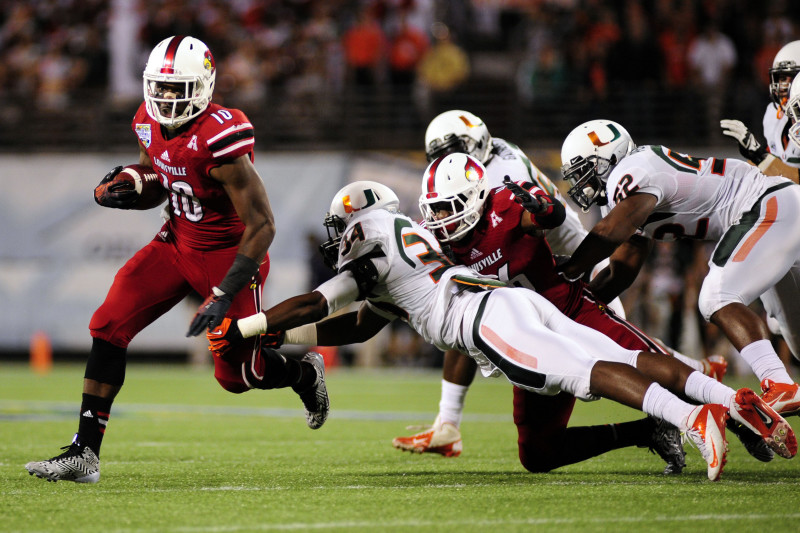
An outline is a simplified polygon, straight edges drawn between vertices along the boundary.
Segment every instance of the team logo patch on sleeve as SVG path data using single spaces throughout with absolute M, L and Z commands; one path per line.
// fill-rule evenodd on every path
M 149 148 L 152 139 L 151 136 L 151 128 L 150 124 L 135 124 L 135 130 L 136 134 L 145 147 L 145 148 Z

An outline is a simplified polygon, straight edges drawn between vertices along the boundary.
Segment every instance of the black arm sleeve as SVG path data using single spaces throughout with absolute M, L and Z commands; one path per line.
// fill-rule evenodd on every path
M 219 289 L 232 297 L 238 293 L 258 272 L 260 264 L 255 260 L 242 254 L 237 254 L 232 265 L 224 278 L 219 285 Z
M 381 257 L 385 257 L 384 251 L 377 249 L 348 263 L 341 268 L 340 272 L 348 270 L 352 272 L 358 287 L 359 293 L 357 300 L 361 301 L 368 297 L 378 281 L 378 271 L 372 261 L 373 258 Z

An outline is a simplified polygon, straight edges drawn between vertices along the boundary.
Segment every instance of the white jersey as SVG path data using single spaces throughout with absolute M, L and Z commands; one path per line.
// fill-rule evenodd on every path
M 739 220 L 769 188 L 790 181 L 782 177 L 769 177 L 761 174 L 757 168 L 743 161 L 732 159 L 698 158 L 675 152 L 662 145 L 640 146 L 620 161 L 612 171 L 606 183 L 608 205 L 603 208 L 605 214 L 632 192 L 653 194 L 657 199 L 655 209 L 641 229 L 647 237 L 659 240 L 672 240 L 680 238 L 691 238 L 713 241 L 719 240 L 728 228 Z
M 698 298 L 699 308 L 706 321 L 720 309 L 732 303 L 750 304 L 757 298 L 761 298 L 769 315 L 775 318 L 793 353 L 800 359 L 800 294 L 797 289 L 800 278 L 800 233 L 795 229 L 800 215 L 800 187 L 787 178 L 762 174 L 757 167 L 736 159 L 694 158 L 657 145 L 640 147 L 624 158 L 612 171 L 606 183 L 609 204 L 602 209 L 606 213 L 633 192 L 653 194 L 657 200 L 655 208 L 641 229 L 647 237 L 662 240 L 692 238 L 717 242 L 708 263 L 709 271 L 703 282 Z
M 501 288 L 490 291 L 454 281 L 457 275 L 475 278 L 484 277 L 464 266 L 454 265 L 444 256 L 434 235 L 407 217 L 381 209 L 361 212 L 352 218 L 343 234 L 339 250 L 339 277 L 351 271 L 358 281 L 359 272 L 368 271 L 378 274 L 372 277 L 365 304 L 374 312 L 388 319 L 403 318 L 427 341 L 443 350 L 454 348 L 468 354 L 476 360 L 484 375 L 504 374 L 515 385 L 544 394 L 554 394 L 564 391 L 584 399 L 593 399 L 590 390 L 591 370 L 596 361 L 604 360 L 633 365 L 639 352 L 622 348 L 603 334 L 570 320 L 542 296 L 526 288 Z M 325 289 L 335 285 L 335 278 L 317 289 L 330 301 L 337 298 Z
M 512 143 L 499 138 L 492 138 L 491 158 L 485 164 L 489 186 L 491 189 L 503 186 L 504 176 L 508 176 L 514 181 L 526 181 L 535 183 L 548 194 L 562 203 L 566 211 L 566 219 L 559 227 L 545 231 L 545 236 L 555 255 L 571 255 L 586 235 L 587 231 L 581 223 L 577 213 L 569 205 L 549 178 L 531 162 L 521 149 Z
M 770 153 L 783 161 L 786 165 L 800 169 L 800 147 L 790 140 L 787 133 L 790 125 L 790 121 L 787 114 L 779 110 L 774 103 L 770 103 L 767 107 L 763 119 L 763 130 L 768 146 Z
M 463 289 L 449 279 L 457 273 L 474 277 L 474 273 L 465 267 L 455 265 L 443 254 L 439 243 L 430 232 L 404 215 L 391 213 L 382 209 L 362 213 L 351 220 L 343 235 L 339 252 L 339 271 L 346 270 L 349 264 L 363 257 L 372 257 L 372 263 L 378 268 L 378 282 L 367 298 L 367 302 L 377 314 L 392 319 L 400 317 L 405 320 L 427 341 L 444 350 L 456 345 L 463 310 L 450 309 L 451 296 Z

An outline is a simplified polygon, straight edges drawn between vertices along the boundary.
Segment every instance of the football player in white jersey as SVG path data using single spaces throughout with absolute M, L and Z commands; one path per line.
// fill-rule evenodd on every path
M 556 228 L 543 230 L 555 255 L 569 255 L 578 245 L 586 234 L 577 214 L 568 204 L 555 186 L 542 171 L 536 167 L 519 147 L 503 139 L 491 136 L 484 121 L 469 111 L 461 110 L 449 110 L 435 117 L 428 125 L 425 135 L 425 145 L 426 157 L 429 163 L 442 156 L 454 153 L 465 153 L 479 160 L 485 167 L 489 190 L 503 186 L 504 177 L 509 176 L 512 180 L 533 182 L 549 195 L 562 203 L 565 207 L 566 217 L 563 223 Z M 473 359 L 456 350 L 447 350 L 444 355 L 439 412 L 431 427 L 421 426 L 422 431 L 413 435 L 396 437 L 392 445 L 399 449 L 420 453 L 437 453 L 447 457 L 456 457 L 460 455 L 463 447 L 460 428 L 467 392 L 474 378 L 477 366 Z M 624 312 L 620 304 L 613 308 L 624 316 Z M 418 429 L 415 425 L 407 429 Z
M 568 261 L 559 266 L 564 277 L 577 278 L 599 260 L 610 256 L 611 264 L 589 284 L 601 298 L 617 295 L 630 284 L 642 265 L 653 239 L 666 240 L 689 238 L 717 242 L 699 296 L 699 308 L 705 319 L 717 325 L 749 364 L 762 384 L 763 398 L 781 414 L 800 413 L 800 391 L 773 348 L 766 323 L 748 306 L 760 296 L 768 313 L 778 321 L 783 336 L 796 358 L 800 359 L 800 237 L 795 225 L 800 213 L 800 186 L 783 177 L 767 176 L 751 165 L 735 159 L 697 158 L 657 145 L 636 147 L 625 128 L 609 120 L 593 120 L 576 127 L 566 138 L 562 147 L 562 173 L 572 186 L 568 194 L 584 210 L 597 203 L 605 213 Z
M 791 125 L 787 112 L 790 86 L 800 70 L 800 39 L 784 45 L 775 56 L 772 66 L 769 70 L 771 103 L 767 105 L 763 119 L 763 133 L 766 140 L 757 137 L 745 124 L 738 120 L 726 119 L 721 120 L 722 133 L 737 140 L 740 153 L 759 167 L 764 174 L 786 176 L 797 183 L 800 172 L 800 146 L 790 142 L 788 131 Z
M 504 178 L 508 177 L 513 181 L 531 182 L 564 205 L 566 217 L 563 223 L 555 228 L 542 230 L 555 256 L 570 256 L 587 234 L 576 213 L 545 174 L 535 166 L 519 147 L 503 139 L 491 136 L 484 121 L 472 113 L 462 110 L 450 110 L 439 115 L 430 122 L 425 135 L 426 158 L 431 162 L 439 157 L 453 153 L 465 153 L 479 160 L 485 167 L 489 190 L 504 186 Z M 459 457 L 463 447 L 460 427 L 467 393 L 476 373 L 476 363 L 466 355 L 450 349 L 444 355 L 439 412 L 431 426 L 411 426 L 407 429 L 422 430 L 412 435 L 397 437 L 392 442 L 396 448 L 417 453 L 437 453 L 447 457 Z M 720 356 L 713 356 L 707 361 L 697 361 L 675 352 L 684 362 L 707 373 L 717 371 L 721 380 L 728 363 Z M 620 301 L 614 298 L 609 305 L 622 318 L 626 315 Z
M 330 265 L 337 269 L 337 275 L 309 293 L 291 298 L 265 311 L 240 320 L 227 320 L 217 329 L 208 333 L 213 353 L 221 358 L 232 344 L 250 336 L 285 331 L 284 343 L 338 345 L 366 341 L 394 319 L 402 318 L 426 340 L 443 350 L 455 348 L 475 358 L 485 376 L 504 374 L 512 384 L 544 395 L 566 392 L 584 400 L 605 397 L 643 411 L 679 427 L 698 447 L 707 463 L 709 480 L 717 480 L 726 461 L 725 421 L 728 414 L 754 430 L 778 454 L 788 458 L 796 454 L 797 442 L 791 427 L 750 389 L 733 390 L 674 359 L 657 354 L 624 349 L 602 334 L 568 319 L 543 297 L 526 288 L 496 287 L 499 283 L 463 266 L 451 264 L 432 233 L 398 212 L 399 200 L 387 186 L 363 180 L 346 186 L 335 195 L 325 222 L 330 238 L 322 247 Z M 359 310 L 315 323 L 354 301 L 363 301 Z M 704 405 L 690 405 L 673 394 L 682 394 Z M 473 159 L 475 180 L 486 171 Z

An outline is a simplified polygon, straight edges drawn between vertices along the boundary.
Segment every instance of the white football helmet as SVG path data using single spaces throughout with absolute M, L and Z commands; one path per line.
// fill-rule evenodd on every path
M 800 148 L 800 76 L 796 76 L 793 81 L 789 92 L 788 102 L 786 106 L 786 111 L 791 123 L 788 133 L 789 138 Z
M 619 124 L 609 120 L 600 119 L 586 122 L 570 132 L 563 143 L 561 153 L 562 165 L 561 169 L 563 176 L 571 185 L 568 195 L 586 212 L 592 204 L 606 205 L 608 200 L 605 191 L 605 183 L 609 174 L 616 164 L 634 149 L 635 145 L 627 131 Z
M 485 176 L 486 170 L 482 163 L 472 156 L 462 153 L 455 153 L 438 158 L 430 164 L 423 175 L 422 192 L 419 201 L 420 210 L 428 229 L 432 231 L 440 242 L 456 241 L 466 235 L 480 220 L 484 203 L 488 193 L 488 181 Z M 450 213 L 441 218 L 442 212 Z
M 480 118 L 469 112 L 461 110 L 451 110 L 440 114 L 431 121 L 426 131 L 425 138 L 425 149 L 428 162 L 455 152 L 467 153 L 477 159 L 482 163 L 486 163 L 491 155 L 492 143 L 491 137 L 485 124 Z
M 785 45 L 779 50 L 774 59 L 772 67 L 769 69 L 770 81 L 770 94 L 773 101 L 778 107 L 785 110 L 785 105 L 789 96 L 790 85 L 800 70 L 800 40 L 796 40 Z
M 380 209 L 395 213 L 399 211 L 400 202 L 396 194 L 387 186 L 376 182 L 364 180 L 351 183 L 339 190 L 333 198 L 329 211 L 326 215 L 324 222 L 328 235 L 328 240 L 320 246 L 326 264 L 333 269 L 337 269 L 339 245 L 344 232 L 351 219 L 363 212 Z
M 214 59 L 208 47 L 201 41 L 195 38 L 186 36 L 172 36 L 162 41 L 152 50 L 143 74 L 144 90 L 144 98 L 149 116 L 166 127 L 172 129 L 177 128 L 196 117 L 205 110 L 211 100 L 214 88 L 216 71 Z M 164 96 L 168 92 L 178 93 L 174 98 Z

